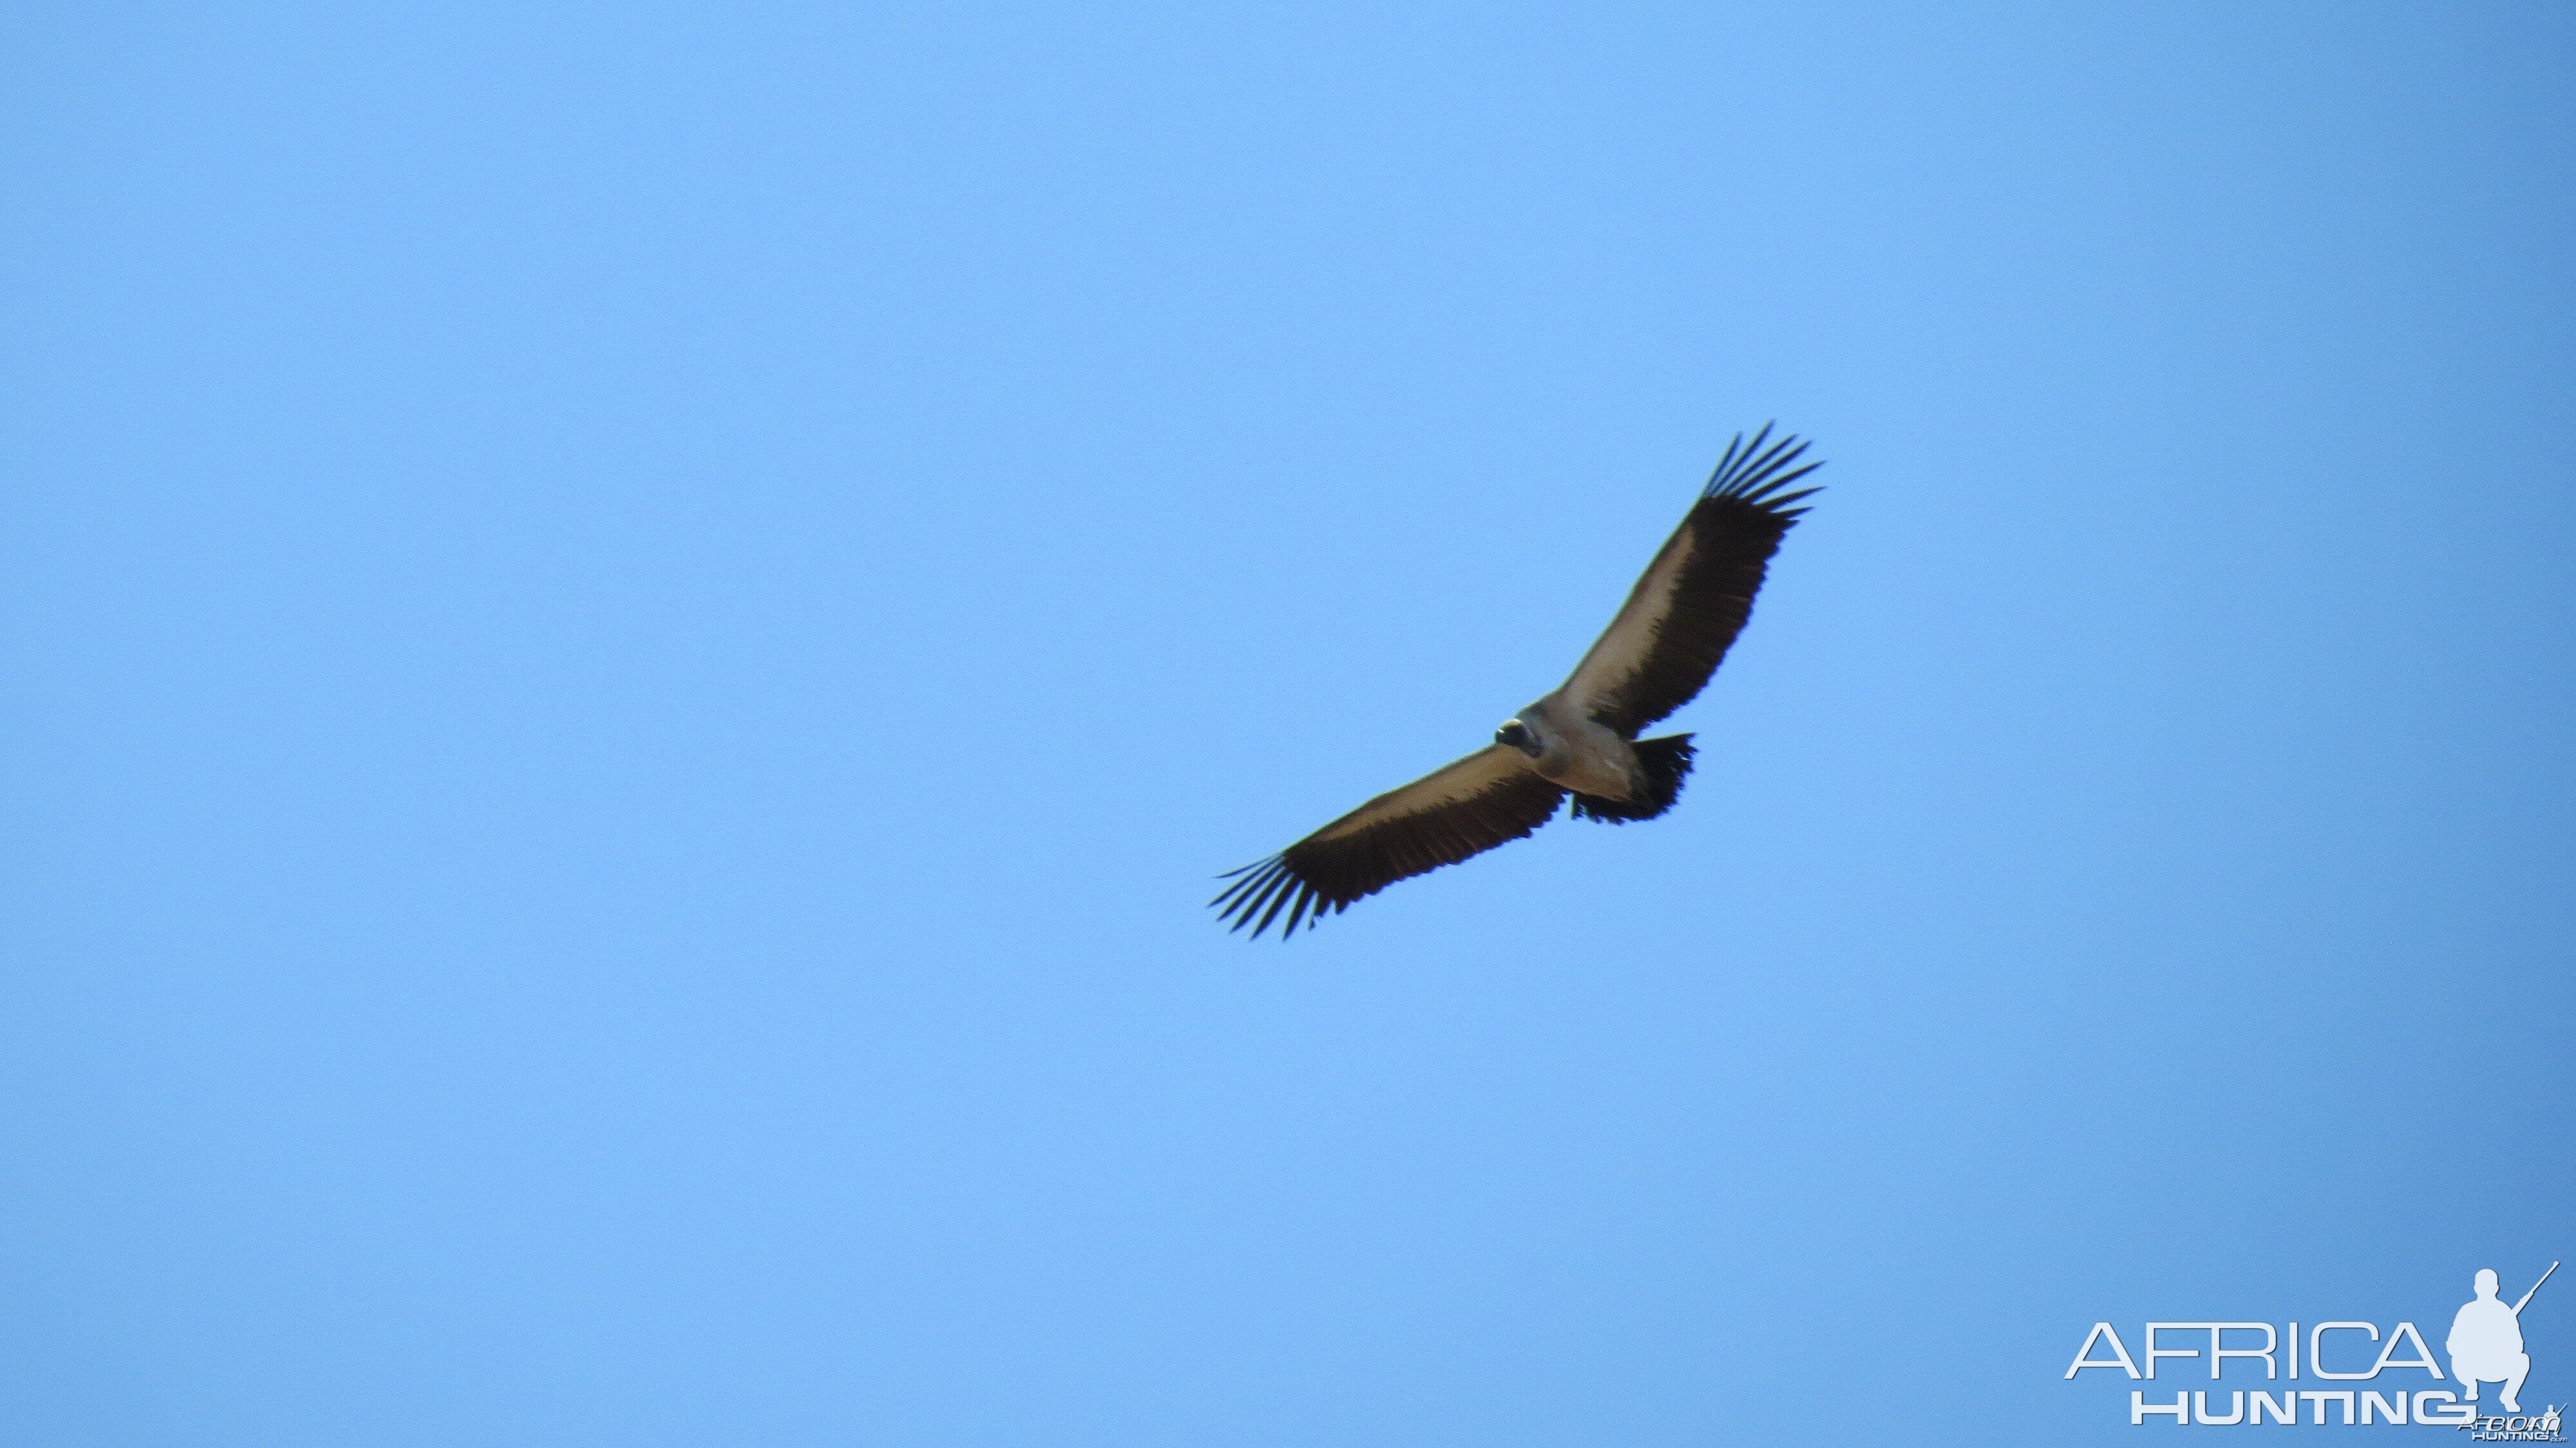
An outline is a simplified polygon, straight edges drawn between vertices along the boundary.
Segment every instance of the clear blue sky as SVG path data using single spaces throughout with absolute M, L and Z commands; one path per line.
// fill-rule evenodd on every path
M 24 5 L 0 27 L 0 472 L 6 472 L 0 1430 L 26 1445 L 1282 1445 L 2130 1442 L 2125 1380 L 2059 1378 L 2093 1320 L 2413 1318 L 2435 1339 L 2482 1265 L 2517 1285 L 2576 1248 L 2576 683 L 2576 14 L 2561 4 L 1947 7 L 131 5 Z M 1202 907 L 1214 876 L 1463 751 L 1564 674 L 1738 428 L 1770 418 L 1817 439 L 1829 484 L 1716 685 L 1679 718 L 1705 751 L 1679 810 L 1652 826 L 1570 825 L 1374 898 L 1287 947 L 1227 937 Z M 2532 1402 L 2576 1399 L 2576 1279 L 2528 1309 Z

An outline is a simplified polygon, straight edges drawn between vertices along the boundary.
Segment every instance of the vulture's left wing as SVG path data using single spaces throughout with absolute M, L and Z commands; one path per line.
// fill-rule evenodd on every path
M 1792 436 L 1766 447 L 1768 424 L 1748 442 L 1738 434 L 1689 514 L 1647 568 L 1613 622 L 1581 661 L 1561 692 L 1592 718 L 1632 739 L 1691 700 L 1704 687 L 1748 618 L 1770 558 L 1805 509 L 1793 506 L 1817 490 L 1782 491 L 1822 464 L 1793 465 L 1808 446 Z
M 1531 834 L 1553 816 L 1565 790 L 1536 773 L 1518 750 L 1496 743 L 1415 782 L 1375 798 L 1267 860 L 1227 874 L 1236 881 L 1211 903 L 1238 930 L 1251 923 L 1255 939 L 1287 910 L 1283 937 L 1387 886 Z

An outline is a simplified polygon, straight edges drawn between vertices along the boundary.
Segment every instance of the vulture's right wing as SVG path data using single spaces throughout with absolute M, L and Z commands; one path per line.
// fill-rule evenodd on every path
M 1561 690 L 1594 719 L 1631 739 L 1690 701 L 1704 687 L 1747 621 L 1771 556 L 1805 509 L 1795 506 L 1817 489 L 1786 490 L 1821 464 L 1797 464 L 1807 445 L 1792 436 L 1766 447 L 1768 424 L 1748 442 L 1739 433 L 1691 511 L 1642 575 L 1620 611 Z
M 1565 791 L 1532 770 L 1530 760 L 1514 748 L 1496 743 L 1418 780 L 1374 799 L 1267 860 L 1227 873 L 1236 882 L 1210 903 L 1238 930 L 1251 923 L 1255 939 L 1286 909 L 1283 937 L 1386 886 L 1531 834 L 1553 816 Z

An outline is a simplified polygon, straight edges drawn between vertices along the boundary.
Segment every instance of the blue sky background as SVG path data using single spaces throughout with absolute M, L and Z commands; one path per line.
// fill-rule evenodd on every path
M 24 1444 L 1279 1444 L 2127 1441 L 2126 1381 L 2058 1379 L 2093 1320 L 2413 1318 L 2436 1340 L 2482 1265 L 2519 1286 L 2576 1247 L 2576 989 L 2576 15 L 2562 6 L 1505 7 L 152 6 L 21 6 L 0 45 L 0 459 L 7 509 L 0 1422 Z M 1216 928 L 1209 879 L 1464 751 L 1571 666 L 1736 429 L 1776 416 L 1831 461 L 1735 658 L 1680 722 L 1706 751 L 1680 810 L 1650 827 L 1571 825 L 1386 893 L 1284 948 Z M 2576 1278 L 2529 1309 L 2533 1402 L 2576 1399 Z

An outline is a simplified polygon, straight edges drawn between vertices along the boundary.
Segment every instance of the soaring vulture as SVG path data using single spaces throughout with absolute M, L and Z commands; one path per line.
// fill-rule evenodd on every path
M 1570 793 L 1573 816 L 1617 823 L 1655 818 L 1671 808 L 1693 763 L 1691 734 L 1636 738 L 1698 695 L 1745 624 L 1772 555 L 1817 488 L 1784 491 L 1822 464 L 1795 465 L 1808 446 L 1792 436 L 1771 443 L 1768 423 L 1748 441 L 1738 433 L 1684 520 L 1646 569 L 1617 615 L 1563 685 L 1500 726 L 1491 745 L 1365 804 L 1271 857 L 1222 876 L 1235 882 L 1211 902 L 1237 931 L 1250 924 L 1256 939 L 1285 913 L 1282 940 L 1394 882 L 1460 861 L 1536 831 Z

